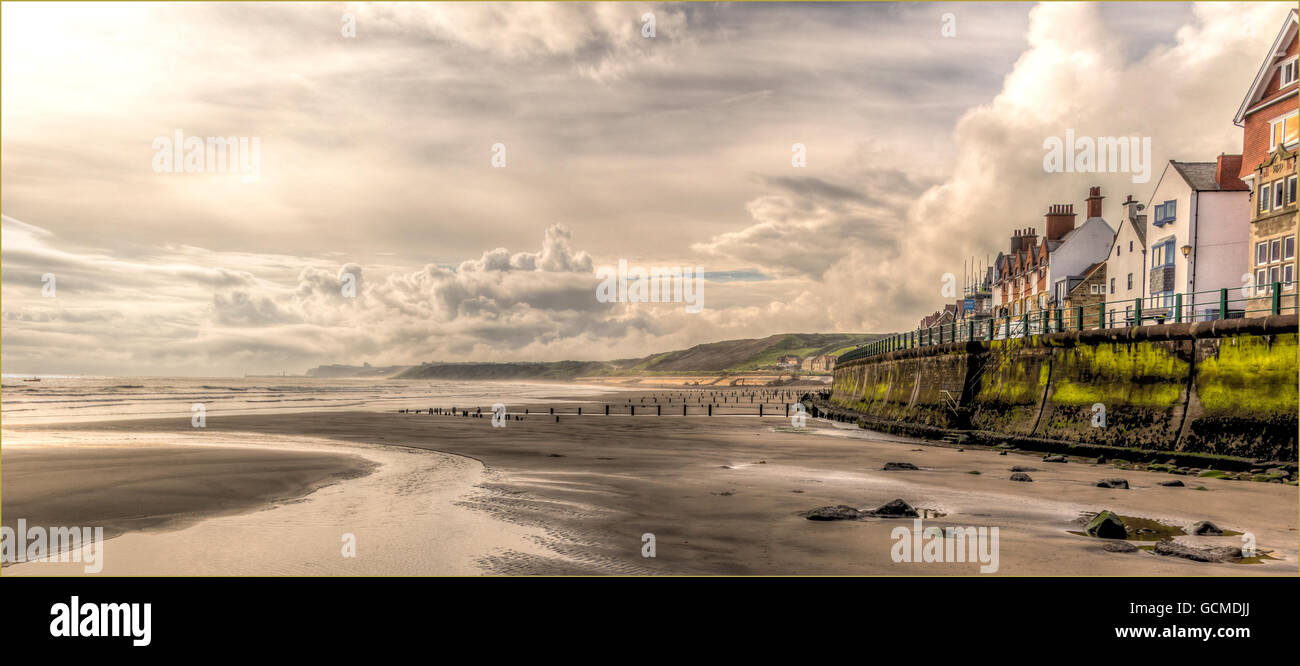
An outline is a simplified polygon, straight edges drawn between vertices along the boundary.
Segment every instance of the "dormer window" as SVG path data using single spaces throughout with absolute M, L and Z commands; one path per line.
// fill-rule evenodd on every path
M 1166 224 L 1174 222 L 1176 218 L 1176 200 L 1170 200 L 1155 206 L 1154 217 L 1154 222 L 1155 226 L 1161 227 Z
M 1289 85 L 1296 83 L 1298 76 L 1298 63 L 1297 58 L 1293 58 L 1279 66 L 1281 75 L 1279 87 L 1283 88 Z

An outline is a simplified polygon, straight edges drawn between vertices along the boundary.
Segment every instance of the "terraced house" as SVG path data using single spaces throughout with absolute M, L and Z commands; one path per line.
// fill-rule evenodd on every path
M 1253 281 L 1256 297 L 1270 297 L 1273 283 L 1282 283 L 1283 307 L 1294 306 L 1296 302 L 1297 180 L 1297 146 L 1300 142 L 1300 115 L 1297 110 L 1298 83 L 1300 72 L 1297 56 L 1297 10 L 1293 9 L 1284 22 L 1248 91 L 1234 120 L 1237 125 L 1243 127 L 1243 155 L 1240 177 L 1250 189 L 1249 250 L 1245 263 L 1246 275 Z
M 999 256 L 992 285 L 996 316 L 1012 316 L 1053 309 L 1064 303 L 1070 291 L 1097 262 L 1104 262 L 1115 232 L 1102 217 L 1102 196 L 1099 187 L 1091 187 L 1087 201 L 1087 219 L 1077 227 L 1072 203 L 1051 205 L 1045 216 L 1046 234 L 1040 242 L 1035 228 L 1015 231 L 1010 240 L 1010 253 Z
M 1229 312 L 1220 314 L 1220 289 L 1228 289 L 1235 293 L 1242 285 L 1240 269 L 1246 258 L 1248 242 L 1248 189 L 1237 176 L 1241 155 L 1220 155 L 1214 162 L 1184 162 L 1169 160 L 1146 207 L 1150 223 L 1146 230 L 1148 270 L 1146 274 L 1148 298 L 1143 302 L 1143 322 L 1180 317 L 1200 320 L 1242 316 L 1243 304 L 1230 301 Z M 1136 315 L 1136 302 L 1119 301 L 1110 303 L 1109 315 L 1114 325 L 1132 325 Z M 1183 309 L 1177 314 L 1174 309 L 1180 303 Z

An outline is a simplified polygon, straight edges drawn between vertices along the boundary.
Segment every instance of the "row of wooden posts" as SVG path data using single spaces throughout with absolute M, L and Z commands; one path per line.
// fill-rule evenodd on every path
M 491 410 L 485 413 L 481 407 L 476 407 L 474 411 L 452 407 L 448 409 L 442 408 L 416 409 L 399 409 L 397 413 L 423 414 L 480 418 L 493 416 Z M 757 416 L 774 415 L 771 411 L 765 412 L 764 408 L 767 403 L 759 402 Z M 784 416 L 789 418 L 791 410 L 791 402 L 781 403 L 784 410 Z M 713 416 L 715 407 L 720 406 L 715 403 L 706 404 L 708 416 Z M 516 414 L 508 415 L 520 421 L 524 416 L 530 415 L 530 410 L 525 408 L 523 415 Z M 663 416 L 663 405 L 658 403 L 655 407 L 655 415 Z M 604 404 L 604 416 L 611 416 L 611 404 Z M 628 405 L 628 415 L 636 416 L 636 405 Z M 688 416 L 688 404 L 682 403 L 682 416 Z M 583 416 L 583 407 L 577 407 L 576 415 Z M 555 407 L 550 407 L 549 415 L 556 416 Z M 729 412 L 724 415 L 739 415 L 733 412 Z

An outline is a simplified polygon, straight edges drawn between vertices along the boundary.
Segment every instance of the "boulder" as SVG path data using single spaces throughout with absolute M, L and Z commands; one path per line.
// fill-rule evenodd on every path
M 1030 467 L 1026 466 L 1021 466 L 1017 465 L 1012 467 L 1009 471 L 1016 472 L 1031 472 L 1038 471 L 1037 468 Z
M 1163 481 L 1159 483 L 1160 486 L 1171 487 L 1184 487 L 1185 485 L 1182 481 L 1178 480 L 1171 480 L 1169 481 Z
M 1191 534 L 1199 536 L 1223 536 L 1223 530 L 1213 523 L 1208 521 L 1201 521 L 1194 524 L 1190 530 Z
M 1126 479 L 1118 478 L 1110 478 L 1098 481 L 1095 487 L 1117 489 L 1129 489 L 1129 485 Z
M 1134 545 L 1126 541 L 1111 541 L 1106 543 L 1102 546 L 1104 550 L 1108 552 L 1123 553 L 1135 552 L 1139 549 Z
M 863 517 L 864 514 L 859 509 L 845 505 L 838 505 L 836 506 L 827 506 L 814 509 L 808 512 L 805 517 L 809 520 L 822 521 L 849 520 L 857 520 Z
M 879 507 L 868 514 L 880 517 L 919 517 L 918 513 L 915 509 L 902 499 L 895 499 Z
M 1011 475 L 1010 480 L 1020 482 L 1032 482 L 1032 479 L 1029 475 L 1022 472 L 1016 472 Z
M 918 470 L 919 468 L 914 464 L 903 462 L 886 462 L 882 469 L 887 471 L 894 470 Z
M 1240 547 L 1225 546 L 1206 548 L 1198 548 L 1189 546 L 1172 541 L 1161 541 L 1156 543 L 1153 552 L 1160 555 L 1178 557 L 1200 562 L 1222 562 L 1242 558 Z
M 1067 461 L 1066 457 L 1062 455 L 1049 455 L 1044 457 L 1043 462 L 1062 463 L 1066 463 Z
M 1126 539 L 1127 531 L 1121 519 L 1115 514 L 1107 510 L 1103 510 L 1087 523 L 1085 530 L 1090 536 L 1107 539 Z

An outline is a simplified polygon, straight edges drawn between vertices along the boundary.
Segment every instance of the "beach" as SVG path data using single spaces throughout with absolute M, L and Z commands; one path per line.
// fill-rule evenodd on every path
M 750 389 L 726 389 L 728 404 L 709 417 L 697 392 L 653 388 L 565 397 L 556 384 L 556 398 L 508 405 L 510 417 L 493 425 L 490 400 L 454 405 L 472 416 L 340 410 L 247 414 L 209 413 L 203 432 L 196 432 L 187 414 L 164 418 L 7 426 L 3 458 L 5 522 L 17 509 L 45 522 L 55 517 L 81 526 L 100 502 L 79 490 L 53 502 L 42 501 L 86 474 L 69 472 L 92 464 L 108 485 L 148 505 L 149 513 L 170 514 L 189 505 L 154 503 L 146 490 L 168 482 L 154 478 L 115 483 L 136 474 L 110 470 L 148 467 L 165 480 L 178 468 L 228 491 L 197 499 L 185 528 L 158 523 L 140 530 L 119 518 L 121 558 L 108 549 L 106 570 L 131 573 L 518 574 L 721 574 L 980 575 L 981 563 L 895 561 L 896 527 L 914 528 L 913 519 L 889 518 L 826 522 L 805 519 L 809 509 L 840 504 L 867 510 L 899 498 L 923 512 L 924 527 L 998 528 L 997 575 L 1293 575 L 1297 573 L 1297 490 L 1291 485 L 1183 477 L 1184 488 L 1158 485 L 1177 476 L 1076 460 L 1044 464 L 1041 454 L 948 446 L 874 433 L 846 424 L 810 419 L 799 429 L 785 416 L 783 396 L 768 402 L 763 419 L 746 399 Z M 1104 510 L 1188 530 L 1198 521 L 1213 521 L 1229 536 L 1177 536 L 1187 546 L 1238 545 L 1246 532 L 1269 557 L 1252 564 L 1198 562 L 1144 551 L 1108 553 L 1103 540 L 1081 535 L 1081 517 Z M 166 442 L 187 452 L 188 462 L 157 466 L 149 462 L 164 452 L 147 446 L 110 465 L 91 442 Z M 226 461 L 202 448 L 202 440 L 241 443 L 243 463 Z M 53 434 L 81 444 L 9 449 L 9 438 L 38 439 Z M 6 567 L 3 573 L 48 573 L 57 564 L 35 563 Z M 338 556 L 342 533 L 358 534 L 356 558 Z M 1033 467 L 1031 484 L 1010 481 L 1012 466 Z M 1125 477 L 1129 489 L 1097 488 L 1099 479 Z M 277 553 L 287 530 L 300 547 Z M 888 462 L 912 463 L 916 470 L 885 471 Z M 264 467 L 266 474 L 239 473 L 240 465 Z M 689 416 L 679 414 L 686 394 Z M 447 411 L 451 403 L 424 406 Z

